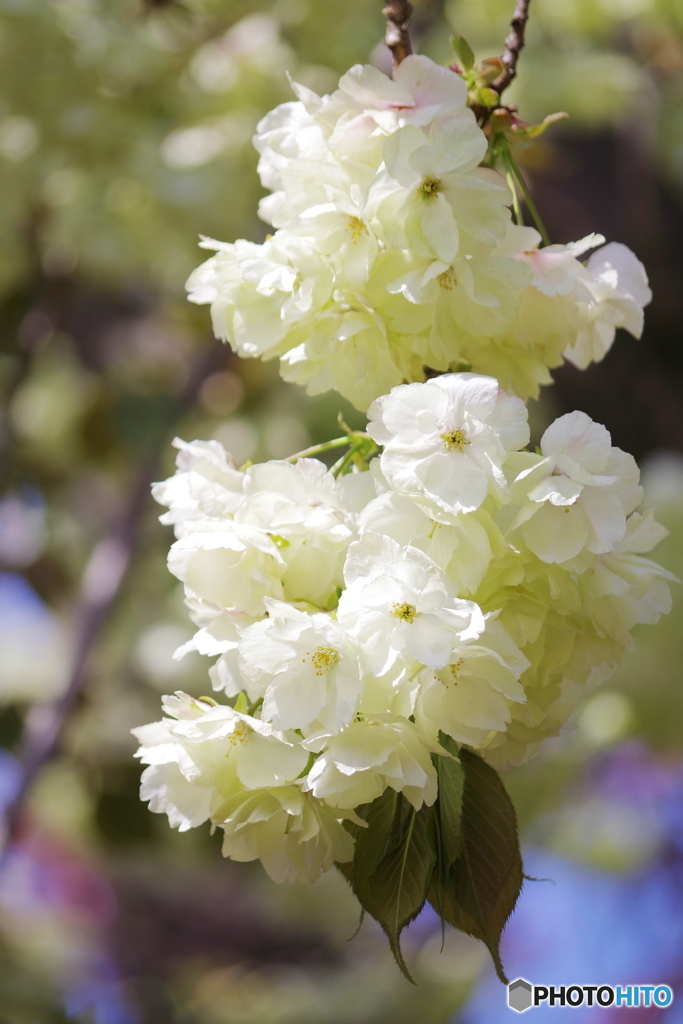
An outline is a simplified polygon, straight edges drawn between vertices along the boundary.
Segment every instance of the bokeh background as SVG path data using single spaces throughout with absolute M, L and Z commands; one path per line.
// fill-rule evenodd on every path
M 170 530 L 158 524 L 147 487 L 173 470 L 172 438 L 219 438 L 241 461 L 281 457 L 335 435 L 337 412 L 363 423 L 336 395 L 311 400 L 277 378 L 276 366 L 237 361 L 210 336 L 208 311 L 185 303 L 183 282 L 202 257 L 196 237 L 264 239 L 255 211 L 260 191 L 250 139 L 261 115 L 290 96 L 285 72 L 318 91 L 329 91 L 350 64 L 371 59 L 386 68 L 381 0 L 0 0 L 0 805 L 9 806 L 17 790 L 20 740 L 45 731 L 45 702 L 63 695 L 78 649 L 88 649 L 82 693 L 73 705 L 55 757 L 38 773 L 12 846 L 0 863 L 0 1024 L 409 1024 L 492 1024 L 513 1019 L 481 945 L 452 933 L 442 939 L 433 916 L 422 914 L 404 940 L 418 988 L 401 979 L 377 930 L 368 921 L 351 942 L 359 914 L 341 876 L 331 872 L 315 886 L 276 887 L 257 866 L 228 863 L 204 829 L 179 836 L 140 803 L 130 727 L 159 718 L 159 694 L 181 688 L 198 695 L 207 691 L 207 664 L 197 655 L 174 663 L 171 652 L 191 635 L 179 586 L 164 568 Z M 570 115 L 521 157 L 553 240 L 563 243 L 595 230 L 632 247 L 648 267 L 655 296 L 641 342 L 621 335 L 605 361 L 584 373 L 565 367 L 531 412 L 537 435 L 554 415 L 579 407 L 610 428 L 614 443 L 636 454 L 643 471 L 647 502 L 671 531 L 655 557 L 683 576 L 683 0 L 533 0 L 529 41 L 511 97 L 529 122 L 561 109 Z M 541 983 L 669 983 L 680 1001 L 662 1010 L 535 1010 L 535 1019 L 570 1012 L 573 1021 L 683 1021 L 683 588 L 678 588 L 671 617 L 640 632 L 636 647 L 612 681 L 582 701 L 574 729 L 550 743 L 530 766 L 506 774 L 523 830 L 529 881 L 503 941 L 508 972 Z M 419 50 L 446 62 L 452 30 L 465 33 L 480 57 L 501 53 L 513 0 L 425 0 L 416 3 L 415 32 Z

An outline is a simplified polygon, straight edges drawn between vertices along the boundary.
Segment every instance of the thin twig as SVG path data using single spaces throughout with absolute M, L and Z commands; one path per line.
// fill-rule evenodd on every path
M 500 96 L 516 77 L 518 58 L 525 44 L 525 32 L 529 14 L 529 8 L 531 0 L 518 0 L 511 21 L 511 30 L 506 40 L 504 52 L 502 56 L 502 60 L 505 66 L 505 71 L 495 80 L 491 86 Z
M 392 51 L 394 68 L 398 67 L 405 57 L 412 53 L 412 47 L 409 32 L 409 25 L 413 10 L 412 4 L 404 0 L 387 0 L 383 12 L 387 20 L 387 28 L 385 38 L 385 44 Z
M 79 699 L 87 682 L 91 654 L 119 594 L 138 542 L 140 530 L 149 499 L 151 485 L 156 476 L 161 455 L 165 447 L 171 423 L 167 423 L 152 452 L 140 468 L 127 503 L 107 536 L 96 545 L 83 573 L 78 601 L 74 613 L 74 649 L 70 681 L 65 693 L 54 702 L 34 705 L 27 716 L 18 757 L 20 773 L 17 791 L 6 811 L 0 838 L 3 859 L 20 828 L 26 801 L 34 781 L 42 768 L 57 751 L 69 716 Z M 174 421 L 194 402 L 204 380 L 223 365 L 225 358 L 224 349 L 212 346 L 208 353 L 203 353 L 187 383 L 177 397 L 170 420 Z

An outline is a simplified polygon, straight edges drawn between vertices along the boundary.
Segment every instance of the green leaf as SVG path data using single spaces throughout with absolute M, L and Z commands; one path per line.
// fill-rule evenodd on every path
M 452 756 L 432 755 L 438 778 L 438 796 L 434 808 L 437 846 L 437 860 L 430 892 L 430 900 L 441 919 L 443 932 L 445 917 L 443 902 L 448 872 L 460 854 L 462 845 L 461 824 L 462 802 L 464 787 L 464 769 L 457 758 L 458 748 L 454 739 L 439 731 L 439 744 Z
M 367 828 L 347 819 L 343 823 L 343 827 L 355 838 L 354 858 L 352 862 L 338 863 L 337 867 L 348 880 L 363 909 L 371 913 L 372 892 L 369 886 L 369 881 L 387 848 L 396 813 L 398 793 L 388 788 L 383 794 L 372 803 L 356 807 L 356 814 L 367 823 Z
M 450 40 L 452 48 L 458 58 L 462 69 L 466 72 L 470 71 L 473 67 L 475 62 L 475 56 L 469 44 L 464 36 L 455 34 Z
M 510 128 L 510 133 L 514 138 L 531 139 L 537 138 L 544 133 L 546 129 L 560 120 L 567 118 L 568 114 L 564 112 L 557 112 L 546 116 L 541 124 L 532 125 L 517 121 L 512 124 Z
M 370 881 L 388 847 L 390 836 L 396 815 L 399 794 L 388 788 L 383 795 L 378 798 L 373 803 L 357 809 L 358 816 L 367 822 L 367 829 L 347 821 L 343 824 L 356 840 L 353 862 L 338 865 L 349 881 L 363 909 L 372 914 L 373 894 Z
M 412 981 L 401 951 L 400 935 L 404 927 L 418 915 L 424 905 L 436 862 L 435 821 L 433 809 L 425 807 L 416 812 L 402 795 L 389 790 L 370 805 L 358 809 L 358 813 L 367 823 L 366 829 L 348 822 L 344 824 L 357 840 L 352 863 L 337 865 L 349 882 L 363 909 L 379 923 L 385 932 L 398 965 L 408 980 Z
M 407 830 L 402 842 L 388 855 L 381 860 L 371 880 L 374 909 L 370 911 L 380 924 L 387 935 L 393 953 L 398 965 L 408 980 L 412 980 L 402 955 L 400 944 L 400 935 L 404 927 L 417 917 L 424 905 L 436 862 L 434 816 L 432 808 L 422 807 L 419 812 L 411 808 Z
M 441 732 L 439 738 L 441 745 L 454 757 L 436 756 L 436 764 L 438 779 L 438 798 L 435 806 L 440 834 L 440 861 L 442 869 L 447 872 L 460 855 L 462 843 L 461 821 L 465 776 L 464 768 L 458 759 L 458 748 L 453 740 Z
M 498 774 L 473 752 L 461 748 L 460 757 L 465 776 L 462 809 L 462 851 L 454 865 L 446 874 L 443 892 L 439 893 L 433 882 L 428 898 L 437 911 L 454 927 L 482 940 L 491 952 L 499 979 L 507 983 L 499 953 L 500 936 L 517 900 L 522 885 L 523 875 L 514 808 Z

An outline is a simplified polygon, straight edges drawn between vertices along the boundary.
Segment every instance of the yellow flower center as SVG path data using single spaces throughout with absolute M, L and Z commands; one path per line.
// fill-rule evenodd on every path
M 229 742 L 231 746 L 244 742 L 248 737 L 250 730 L 246 723 L 240 720 L 236 725 L 230 736 Z
M 456 662 L 450 665 L 450 672 L 455 680 L 458 676 L 461 668 L 464 663 L 464 658 L 459 658 Z
M 339 658 L 339 653 L 336 649 L 329 647 L 320 647 L 314 652 L 307 654 L 316 669 L 316 675 L 322 676 L 324 672 L 328 670 L 338 662 Z
M 365 224 L 361 219 L 355 216 L 347 216 L 347 225 L 351 235 L 352 242 L 356 244 L 365 232 Z
M 407 603 L 396 603 L 393 607 L 391 614 L 396 617 L 405 622 L 412 623 L 418 614 L 416 607 L 414 605 Z
M 435 675 L 435 679 L 440 681 L 447 688 L 452 685 L 457 687 L 457 679 L 465 660 L 461 658 L 454 663 L 446 667 L 443 673 L 439 675 Z M 447 676 L 450 675 L 450 680 Z
M 459 428 L 439 435 L 444 442 L 445 446 L 448 451 L 453 451 L 462 452 L 465 445 L 472 443 L 467 438 L 465 432 Z
M 437 178 L 431 177 L 427 177 L 418 188 L 418 192 L 424 199 L 433 200 L 443 189 L 441 181 Z
M 442 289 L 452 291 L 458 283 L 456 276 L 451 269 L 449 269 L 438 276 L 437 279 L 438 283 Z

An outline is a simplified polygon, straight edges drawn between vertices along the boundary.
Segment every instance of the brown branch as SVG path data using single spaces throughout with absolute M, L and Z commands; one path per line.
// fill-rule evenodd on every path
M 385 38 L 385 44 L 392 51 L 394 70 L 401 63 L 403 59 L 412 53 L 412 49 L 409 31 L 409 25 L 413 10 L 412 4 L 404 0 L 387 0 L 383 12 L 387 20 L 387 28 Z
M 170 417 L 147 460 L 141 465 L 127 503 L 107 536 L 96 545 L 83 573 L 78 601 L 74 613 L 74 650 L 70 681 L 65 693 L 53 703 L 33 705 L 27 716 L 18 757 L 20 773 L 17 790 L 6 812 L 0 835 L 1 864 L 21 826 L 25 804 L 32 786 L 41 769 L 57 752 L 66 724 L 86 685 L 91 656 L 120 592 L 137 545 L 144 515 L 149 501 L 151 485 L 156 476 L 161 455 L 166 445 L 169 429 L 174 421 L 192 405 L 205 379 L 224 365 L 226 357 L 224 346 L 214 346 L 200 356 L 188 381 L 177 397 Z
M 518 0 L 511 21 L 511 30 L 506 40 L 505 49 L 502 58 L 505 68 L 504 72 L 493 82 L 492 87 L 500 96 L 516 77 L 518 58 L 525 44 L 525 31 L 529 16 L 529 8 L 531 0 Z

